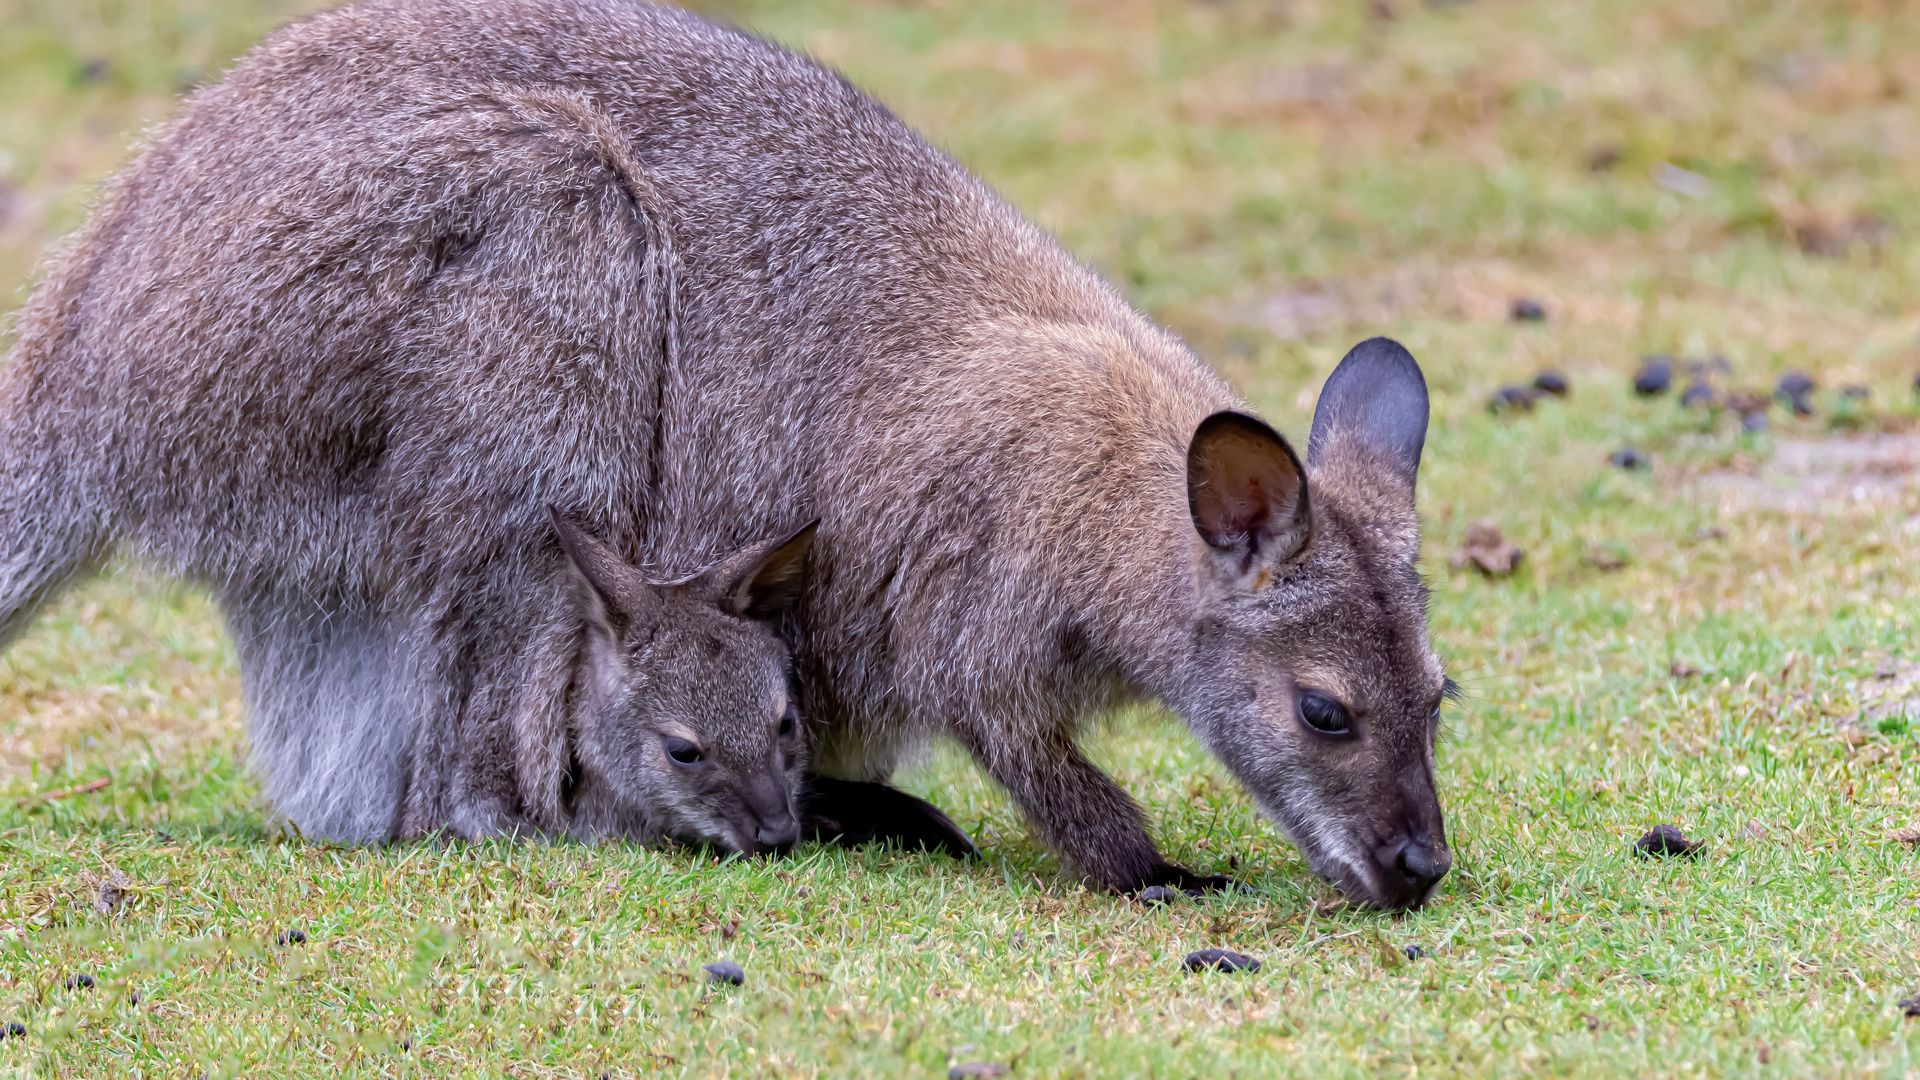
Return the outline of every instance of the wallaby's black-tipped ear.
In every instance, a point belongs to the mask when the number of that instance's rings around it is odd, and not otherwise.
[[[1205,418],[1196,430],[1188,454],[1188,502],[1194,526],[1207,545],[1227,560],[1226,571],[1235,578],[1291,561],[1305,549],[1311,538],[1311,519],[1304,470],[1290,445],[1267,424],[1242,412],[1222,411]]]
[[[1378,460],[1411,488],[1415,483],[1429,418],[1429,401],[1425,379],[1415,358],[1395,340],[1378,336],[1355,345],[1329,377],[1318,400],[1308,446],[1308,464],[1317,468],[1335,447],[1350,447]]]
[[[820,521],[815,519],[787,537],[756,544],[726,559],[701,576],[701,592],[724,611],[734,616],[762,620],[774,619],[798,603],[804,592],[806,561]]]
[[[554,529],[573,566],[587,587],[584,591],[589,604],[588,617],[600,622],[617,637],[633,623],[648,621],[659,605],[658,589],[608,547],[573,524],[557,508],[550,505],[549,510]]]

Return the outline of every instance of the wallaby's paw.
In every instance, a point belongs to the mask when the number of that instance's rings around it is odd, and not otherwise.
[[[1251,887],[1222,875],[1201,875],[1174,864],[1165,864],[1143,887],[1130,893],[1135,899],[1150,903],[1165,903],[1175,889],[1190,897],[1200,898],[1210,894],[1223,893],[1247,894],[1255,891]]]
[[[802,824],[810,839],[853,847],[878,840],[903,847],[944,853],[961,859],[980,858],[982,854],[965,833],[937,808],[923,800],[883,784],[808,777],[802,803]]]

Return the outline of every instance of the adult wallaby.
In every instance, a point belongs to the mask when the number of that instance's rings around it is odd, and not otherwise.
[[[1073,742],[1088,714],[1143,694],[1176,708],[1327,878],[1385,908],[1419,904],[1449,867],[1431,755],[1444,677],[1426,636],[1413,489],[1428,416],[1424,378],[1403,348],[1379,338],[1353,350],[1323,388],[1304,462],[1187,350],[954,163],[832,72],[762,41],[678,11],[619,0],[377,0],[316,16],[274,34],[152,138],[27,305],[0,393],[0,635],[115,541],[214,585],[238,636],[251,707],[297,725],[321,714],[336,745],[361,753],[413,746],[399,834],[445,819],[466,781],[421,752],[487,723],[534,748],[556,728],[558,639],[523,595],[542,556],[545,504],[564,506],[631,560],[645,553],[676,573],[817,516],[806,596],[791,623],[813,773],[814,817],[873,835],[941,834],[941,820],[874,804],[882,782],[932,734],[953,736],[1010,792],[1070,866],[1111,889],[1221,886],[1161,858],[1135,805]],[[458,819],[464,832],[496,830],[521,810],[502,804]]]

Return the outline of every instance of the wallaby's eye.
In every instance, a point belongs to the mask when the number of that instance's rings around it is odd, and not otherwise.
[[[676,738],[667,738],[665,742],[665,748],[669,758],[677,764],[684,766],[694,766],[703,760],[703,754],[697,746],[687,740]]]
[[[1305,691],[1300,696],[1298,705],[1301,717],[1309,726],[1319,731],[1331,734],[1345,734],[1350,728],[1350,715],[1343,705],[1328,695],[1317,691]]]
[[[780,719],[777,731],[778,735],[784,737],[794,733],[796,721],[796,710],[790,701]]]

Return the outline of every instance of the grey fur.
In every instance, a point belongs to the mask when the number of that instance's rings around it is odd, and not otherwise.
[[[1300,844],[1316,870],[1387,907],[1417,903],[1446,866],[1428,720],[1444,679],[1426,639],[1409,463],[1376,452],[1413,441],[1360,412],[1314,432],[1308,469],[1263,424],[1217,446],[1189,446],[1203,420],[1239,404],[1215,375],[975,179],[833,73],[766,43],[673,10],[613,0],[378,0],[318,15],[272,36],[151,139],[26,308],[1,389],[0,628],[16,631],[32,607],[116,541],[215,588],[242,637],[282,636],[247,650],[257,725],[309,728],[344,761],[412,740],[399,835],[449,820],[471,834],[559,820],[559,790],[502,798],[488,763],[558,753],[564,666],[541,507],[552,502],[668,578],[815,516],[822,520],[806,598],[791,624],[815,770],[838,780],[883,781],[933,735],[953,736],[1020,801],[1054,850],[1090,879],[1115,889],[1216,885],[1161,859],[1134,802],[1073,743],[1089,714],[1142,694],[1171,703]],[[1345,743],[1315,736],[1296,714],[1299,687],[1335,692],[1360,718]],[[1216,540],[1269,542],[1224,552],[1203,541],[1189,503],[1244,510]],[[288,686],[357,671],[359,690],[326,702]],[[401,781],[377,767],[351,784],[374,801]],[[1257,486],[1223,502],[1188,491],[1232,478]]]

